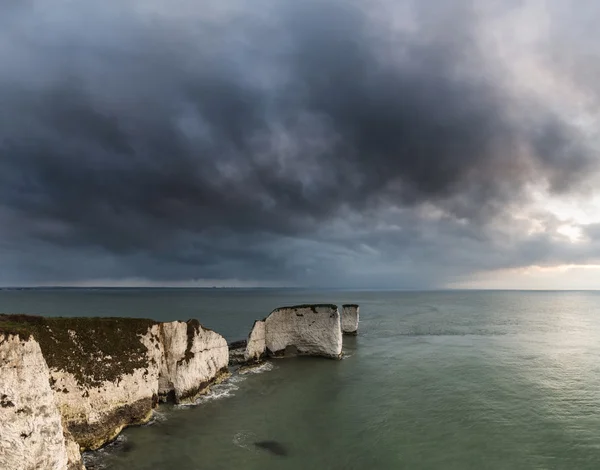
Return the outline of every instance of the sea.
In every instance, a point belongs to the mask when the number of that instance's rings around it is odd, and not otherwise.
[[[123,316],[152,318],[163,321],[194,318],[232,340],[245,339],[255,319],[262,319],[276,307],[304,303],[360,303],[359,335],[344,338],[344,358],[340,361],[311,358],[277,359],[245,374],[235,373],[192,406],[161,406],[149,425],[126,429],[113,445],[85,457],[90,469],[125,470],[243,470],[509,469],[600,469],[600,292],[548,291],[342,291],[282,289],[13,289],[0,291],[0,311],[57,316]]]

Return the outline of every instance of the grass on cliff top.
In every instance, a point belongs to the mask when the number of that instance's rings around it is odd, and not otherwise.
[[[358,308],[360,306],[357,304],[343,304],[342,307]]]
[[[312,310],[312,311],[316,313],[316,308],[325,308],[338,309],[337,305],[333,304],[301,304],[299,305],[289,306],[279,307],[275,309],[272,313],[280,310],[287,309],[293,309],[308,308]]]
[[[23,315],[0,315],[0,333],[13,334],[25,339],[32,336],[38,341],[47,364],[51,368],[72,373],[81,386],[98,386],[105,380],[114,381],[138,368],[147,367],[146,347],[139,341],[139,336],[147,333],[149,328],[158,322],[148,319],[126,318],[47,317]]]

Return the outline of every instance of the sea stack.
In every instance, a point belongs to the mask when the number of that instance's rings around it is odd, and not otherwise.
[[[344,304],[342,307],[341,323],[342,333],[345,335],[357,335],[359,319],[359,305],[355,304]]]
[[[198,321],[162,323],[144,319],[120,318],[50,318],[20,315],[0,315],[0,468],[15,470],[34,468],[64,470],[82,469],[79,450],[97,449],[113,439],[127,426],[145,423],[150,419],[160,396],[172,398],[176,402],[192,399],[221,377],[226,372],[229,357],[227,343],[223,337],[201,326]]]
[[[259,362],[266,356],[266,321],[257,320],[254,324],[247,341],[246,349],[244,355],[245,362]]]
[[[342,351],[342,338],[339,312],[336,305],[328,304],[318,305],[300,305],[277,308],[265,319],[265,341],[266,351],[269,356],[303,355],[312,356],[321,356],[331,358],[340,358]]]

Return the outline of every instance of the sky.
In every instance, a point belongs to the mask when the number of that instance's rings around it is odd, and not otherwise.
[[[70,285],[93,286],[289,286],[400,289],[471,288],[593,289],[600,287],[600,146],[598,118],[600,94],[600,2],[549,0],[194,0],[0,0],[0,286]]]

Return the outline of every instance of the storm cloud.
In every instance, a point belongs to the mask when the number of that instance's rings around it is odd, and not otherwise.
[[[0,25],[0,283],[9,284],[131,278],[154,280],[228,279],[265,284],[407,287],[433,287],[472,272],[535,264],[594,261],[595,232],[590,230],[589,244],[574,246],[554,233],[564,222],[545,212],[532,216],[535,189],[554,199],[591,198],[598,165],[595,119],[598,91],[582,53],[566,62],[573,44],[597,54],[596,46],[573,33],[589,10],[565,18],[558,4],[544,7],[545,23],[533,14],[540,2],[475,2],[340,0],[289,2],[283,0],[175,2],[65,2],[3,2]],[[541,21],[539,36],[515,41],[514,57],[505,56],[510,40],[486,31],[506,31],[528,19]],[[532,219],[543,228],[531,231]]]

